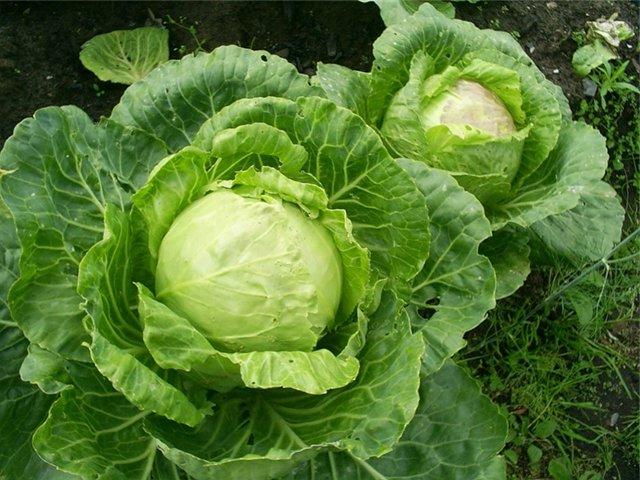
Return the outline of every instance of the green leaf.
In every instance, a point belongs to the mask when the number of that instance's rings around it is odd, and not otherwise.
[[[156,438],[163,453],[190,474],[200,479],[266,479],[275,474],[282,475],[317,453],[319,449],[330,445],[350,451],[363,458],[385,454],[396,443],[417,407],[420,361],[424,348],[421,337],[410,333],[407,314],[398,312],[399,304],[387,293],[371,320],[372,326],[360,358],[361,366],[359,376],[353,384],[318,397],[285,390],[232,392],[212,399],[221,407],[194,430],[158,417],[148,418],[145,423],[148,431]]]
[[[608,157],[604,138],[594,128],[580,122],[563,125],[557,145],[539,169],[531,175],[516,194],[502,204],[494,206],[487,212],[495,231],[510,222],[525,227],[529,226],[552,215],[560,214],[577,206],[582,195],[595,188],[604,174],[607,165]]]
[[[45,394],[36,387],[22,381],[19,376],[19,368],[27,352],[28,342],[17,328],[0,325],[0,425],[0,476],[9,479],[27,478],[31,480],[70,480],[78,478],[58,471],[39,457],[32,448],[32,436],[34,431],[45,419],[55,397]]]
[[[123,205],[129,203],[127,189],[139,182],[141,177],[164,153],[164,149],[142,132],[108,123],[98,126],[94,125],[86,114],[74,107],[50,108],[38,110],[35,116],[20,123],[0,154],[0,168],[6,171],[2,178],[0,194],[14,217],[22,250],[19,280],[14,284],[9,297],[14,319],[33,343],[68,358],[88,360],[87,351],[80,345],[88,338],[82,326],[81,299],[76,292],[78,263],[89,248],[102,237],[102,214],[107,202]],[[116,141],[108,136],[122,134]],[[136,162],[130,161],[134,150]]]
[[[94,331],[91,347],[92,360],[100,372],[111,381],[116,390],[122,393],[130,402],[141,410],[155,412],[173,420],[193,426],[202,421],[206,413],[206,409],[200,409],[180,390],[161,378],[148,367],[132,355],[110,343],[98,333]]]
[[[541,439],[545,439],[551,436],[555,431],[557,427],[557,422],[553,419],[548,419],[539,422],[534,429],[534,434]]]
[[[490,260],[495,272],[497,281],[496,292],[496,300],[509,296],[521,287],[530,272],[528,237],[526,233],[521,229],[504,228],[497,231],[481,244],[480,252]]]
[[[616,53],[602,41],[596,40],[577,49],[574,53],[572,59],[572,65],[575,71],[579,76],[583,77],[589,74],[592,70],[605,63],[617,57]]]
[[[442,479],[453,480],[506,479],[503,462],[496,455],[504,445],[507,432],[507,420],[499,413],[499,409],[480,393],[478,386],[461,368],[449,361],[436,373],[423,379],[420,391],[421,401],[416,414],[393,451],[379,458],[360,459],[351,454],[329,451],[320,455],[285,479],[290,480],[323,480],[356,479],[363,480]]]
[[[594,317],[594,308],[595,306],[591,294],[583,291],[576,287],[568,289],[564,292],[564,296],[568,299],[576,314],[580,325],[584,327],[589,325],[592,321]]]
[[[65,369],[66,365],[65,361],[60,356],[42,349],[35,344],[31,344],[28,348],[28,353],[23,362],[20,368],[20,376],[23,381],[36,384],[45,393],[50,394],[54,394],[72,387],[70,376]]]
[[[547,263],[561,263],[560,259],[567,259],[575,265],[580,266],[586,261],[596,261],[606,256],[620,239],[625,212],[615,191],[611,186],[601,181],[587,186],[581,192],[578,205],[572,209],[556,215],[548,217],[535,223],[531,227],[530,234],[532,239],[533,253],[537,261]]]
[[[446,173],[429,167],[420,162],[399,158],[398,164],[410,174],[426,198],[431,213],[430,226],[432,240],[430,254],[424,268],[414,281],[411,300],[412,324],[425,335],[427,350],[423,361],[425,373],[437,371],[444,361],[464,346],[463,334],[481,323],[487,311],[495,306],[494,296],[496,285],[495,274],[489,260],[478,253],[479,244],[490,235],[490,227],[478,200],[458,186],[454,179]]]
[[[85,308],[91,319],[87,326],[92,339],[89,346],[92,360],[100,372],[110,380],[115,388],[131,402],[143,411],[149,410],[193,426],[203,419],[207,406],[198,407],[179,389],[155,373],[142,339],[142,330],[139,319],[133,312],[137,299],[134,282],[136,278],[132,269],[132,234],[127,216],[116,207],[109,205],[105,212],[104,238],[93,246],[81,262],[77,289],[86,300]]]
[[[48,462],[55,465],[62,470],[78,475],[83,478],[107,478],[117,480],[146,480],[151,470],[156,452],[155,442],[142,430],[142,419],[148,414],[141,412],[127,400],[112,389],[111,385],[93,368],[77,365],[70,371],[76,387],[62,392],[51,408],[47,419],[34,434],[33,443],[37,453]]]
[[[71,358],[86,359],[86,350],[80,346],[87,338],[81,324],[80,299],[75,291],[77,263],[84,252],[101,235],[100,218],[104,198],[119,201],[117,187],[108,179],[102,187],[105,172],[96,162],[92,149],[98,142],[98,134],[91,120],[76,107],[52,108],[37,111],[35,116],[20,123],[0,154],[0,167],[10,172],[2,178],[2,196],[14,216],[23,251],[20,268],[21,276],[12,289],[9,300],[14,318],[29,339],[45,348]]]
[[[196,132],[207,119],[224,107],[242,98],[273,97],[295,98],[305,95],[321,94],[321,90],[310,86],[308,77],[298,73],[293,65],[281,58],[263,51],[254,51],[234,46],[222,46],[209,53],[188,55],[179,61],[169,61],[126,90],[119,103],[114,109],[110,118],[125,126],[134,126],[161,140],[174,152],[191,143]]]
[[[530,464],[534,465],[539,463],[541,459],[543,454],[542,450],[538,447],[532,444],[527,448],[527,454],[529,461]]]
[[[162,160],[155,168],[146,184],[139,189],[133,196],[134,210],[131,217],[142,221],[133,223],[136,235],[145,246],[148,253],[148,264],[146,268],[155,275],[158,252],[162,239],[169,229],[175,218],[184,208],[203,195],[203,190],[210,180],[210,176],[207,171],[213,161],[211,155],[193,147],[186,147],[182,150]]]
[[[364,72],[356,71],[340,65],[332,64],[325,64],[320,61],[317,65],[317,73],[313,78],[324,91],[327,98],[338,105],[349,109],[361,117],[369,123],[370,117],[368,109],[368,103],[370,92],[370,74]]]
[[[213,389],[226,389],[245,384],[248,388],[290,388],[313,394],[325,394],[327,390],[342,387],[348,384],[356,377],[359,367],[358,361],[353,357],[340,358],[333,355],[330,351],[323,349],[310,352],[294,351],[259,351],[244,353],[224,353],[213,348],[206,338],[195,329],[189,322],[155,299],[143,286],[139,289],[139,306],[141,319],[144,324],[144,340],[155,360],[162,368],[192,371],[202,375],[202,379]]]
[[[110,81],[118,83],[131,84],[144,78],[149,72],[169,60],[168,31],[162,28],[152,27],[143,27],[131,30],[121,30],[95,36],[82,45],[80,60],[86,69],[92,71],[101,81]]]
[[[26,356],[29,343],[11,319],[7,305],[7,294],[18,273],[18,264],[20,249],[14,223],[5,205],[0,201],[0,289],[0,344],[0,426],[0,475],[9,478],[27,478],[35,480],[71,480],[71,476],[57,471],[41,459],[32,448],[31,439],[34,430],[45,418],[54,397],[45,394],[36,387],[20,380],[19,370]]]
[[[428,2],[438,11],[449,18],[454,18],[455,14],[455,9],[451,2],[436,0],[359,0],[365,2],[372,1],[378,5],[382,19],[387,27],[394,24],[399,23],[411,15],[424,3]]]
[[[570,460],[566,457],[558,457],[560,458],[555,458],[550,461],[548,467],[548,471],[551,476],[554,480],[571,480],[572,477],[571,472],[571,464]]]

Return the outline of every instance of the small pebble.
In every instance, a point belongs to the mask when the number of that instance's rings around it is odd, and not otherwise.
[[[557,3],[553,1],[551,1],[546,3],[547,8],[552,9],[558,8],[557,7]]]
[[[616,412],[611,415],[609,422],[609,426],[614,427],[617,423],[619,419],[619,413]]]
[[[553,73],[556,74],[557,74],[561,71],[560,70],[556,68],[557,69],[553,69]]]
[[[588,78],[587,78],[582,79],[583,92],[585,96],[590,97],[594,97],[597,91],[597,84],[592,80]]]
[[[52,75],[48,75],[47,77],[46,75],[46,80],[50,80],[54,78]]]

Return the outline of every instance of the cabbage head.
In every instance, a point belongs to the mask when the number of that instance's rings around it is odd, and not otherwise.
[[[477,251],[492,231],[481,204],[446,172],[426,169],[421,162],[393,159],[376,132],[354,113],[321,97],[324,93],[282,58],[229,45],[166,63],[129,87],[110,116],[95,123],[78,107],[47,107],[19,124],[0,152],[0,425],[0,477],[15,480],[109,479],[113,480],[379,478],[477,478],[505,473],[499,452],[506,438],[506,420],[451,358],[464,345],[463,334],[478,325],[495,303],[496,276],[489,260]]]
[[[429,4],[424,4],[412,15],[407,15],[386,29],[374,44],[374,63],[370,73],[357,72],[335,65],[320,65],[317,79],[329,98],[357,113],[379,132],[393,156],[417,160],[427,167],[449,172],[461,186],[481,201],[495,233],[481,250],[493,259],[499,282],[498,297],[506,296],[519,287],[529,271],[529,257],[538,262],[570,262],[577,265],[606,256],[620,237],[623,211],[613,188],[602,180],[608,161],[605,139],[594,129],[583,123],[572,121],[568,102],[560,88],[545,78],[513,37],[504,32],[481,30],[469,23],[444,17]]]

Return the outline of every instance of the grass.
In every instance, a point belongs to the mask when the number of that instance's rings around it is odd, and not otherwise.
[[[482,382],[484,391],[502,406],[509,422],[510,430],[505,456],[508,463],[509,478],[516,480],[546,478],[558,480],[636,479],[640,450],[639,446],[640,420],[638,404],[640,399],[637,380],[640,334],[640,208],[639,204],[640,180],[639,166],[640,112],[637,92],[617,84],[637,84],[627,63],[617,62],[592,73],[591,78],[599,88],[596,96],[582,101],[575,116],[595,126],[606,136],[611,159],[607,177],[620,195],[627,211],[623,235],[627,239],[611,256],[580,269],[563,266],[541,268],[533,272],[524,287],[513,296],[502,301],[479,330],[472,333],[461,358]]]

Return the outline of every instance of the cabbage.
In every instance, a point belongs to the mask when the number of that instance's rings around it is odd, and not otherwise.
[[[339,305],[342,288],[342,261],[330,234],[317,219],[311,219],[297,207],[272,197],[254,198],[226,190],[217,190],[194,202],[177,217],[162,241],[159,252],[155,283],[157,299],[186,318],[208,339],[230,351],[311,350],[327,327],[332,325]]]
[[[96,124],[78,107],[47,107],[20,123],[0,153],[0,378],[0,476],[13,479],[246,479],[369,478],[371,471],[392,479],[414,472],[446,479],[468,474],[477,478],[504,468],[498,453],[505,443],[506,421],[463,370],[449,359],[464,346],[464,334],[479,324],[495,303],[496,276],[489,260],[477,251],[492,230],[480,203],[448,174],[412,160],[394,161],[378,135],[359,116],[321,97],[323,92],[281,57],[230,46],[163,64],[127,89],[109,117]]]
[[[608,160],[605,140],[596,130],[581,122],[572,121],[568,102],[560,88],[547,80],[512,36],[506,33],[479,29],[469,23],[448,18],[428,4],[406,6],[399,10],[390,3],[383,5],[383,13],[402,12],[374,43],[374,64],[370,73],[357,72],[335,65],[319,65],[318,81],[329,98],[359,115],[380,132],[389,150],[398,158],[410,158],[432,168],[449,172],[463,188],[480,200],[495,234],[483,244],[482,251],[491,257],[498,279],[498,298],[508,296],[521,286],[530,270],[530,259],[539,263],[571,263],[575,265],[603,258],[620,238],[624,212],[613,188],[602,180]]]

